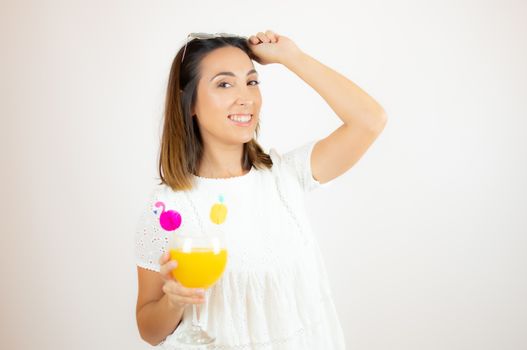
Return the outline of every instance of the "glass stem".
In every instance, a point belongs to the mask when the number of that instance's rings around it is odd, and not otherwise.
[[[200,306],[195,304],[193,304],[193,317],[192,324],[193,328],[195,327],[199,327],[200,315]]]

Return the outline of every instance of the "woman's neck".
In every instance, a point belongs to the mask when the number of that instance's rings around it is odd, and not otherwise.
[[[197,176],[209,178],[225,178],[245,175],[250,170],[244,170],[242,167],[243,145],[235,145],[231,146],[221,145],[216,145],[213,147],[208,147],[205,145],[203,154]]]

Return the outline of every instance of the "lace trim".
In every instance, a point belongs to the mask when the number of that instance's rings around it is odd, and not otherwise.
[[[253,165],[250,169],[246,174],[235,176],[226,177],[218,178],[213,178],[203,177],[198,175],[192,174],[192,176],[200,181],[221,182],[227,182],[233,180],[235,180],[248,177],[254,173],[256,171]]]
[[[301,234],[302,239],[304,240],[304,245],[307,244],[308,240],[306,235],[301,224],[300,224],[296,214],[294,212],[291,208],[287,200],[285,199],[282,191],[281,180],[278,175],[275,171],[273,171],[273,175],[275,180],[275,185],[278,191],[279,196],[282,203],[288,213],[293,220],[298,229]],[[281,163],[280,166],[284,166]]]
[[[164,349],[175,350],[240,350],[259,349],[277,345],[284,345],[297,339],[308,331],[312,331],[321,326],[322,319],[320,319],[307,326],[301,327],[286,337],[274,339],[263,342],[252,342],[243,344],[231,345],[215,345],[215,344],[200,346],[195,346],[165,343],[164,341],[157,346],[163,346]],[[323,301],[327,301],[331,299],[330,296],[322,299]]]
[[[136,265],[142,268],[156,272],[159,272],[159,266],[153,265],[155,264],[151,264],[138,260],[136,261]]]
[[[185,195],[187,200],[190,204],[200,227],[200,228],[202,235],[205,235],[205,232],[204,225],[199,214],[197,209],[189,195],[188,191],[183,191]]]

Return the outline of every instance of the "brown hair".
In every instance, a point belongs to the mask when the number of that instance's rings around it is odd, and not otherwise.
[[[160,184],[166,184],[175,191],[182,190],[192,189],[192,174],[196,175],[200,164],[203,150],[203,144],[199,128],[196,119],[192,117],[191,112],[196,100],[198,83],[200,79],[200,64],[203,58],[212,50],[230,45],[242,49],[251,59],[256,60],[246,40],[240,37],[219,37],[208,39],[194,39],[188,42],[183,63],[181,63],[181,56],[185,47],[180,48],[172,63],[166,94],[163,129],[160,147],[159,162],[159,175],[161,180]],[[249,170],[253,166],[259,169],[271,168],[273,163],[269,155],[265,153],[254,138],[243,145],[242,169]],[[257,138],[260,126],[258,122],[255,131]]]

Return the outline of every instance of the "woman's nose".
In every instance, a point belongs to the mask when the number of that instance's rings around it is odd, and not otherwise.
[[[251,106],[255,103],[252,100],[248,99],[240,99],[242,98],[238,99],[238,104],[246,106]]]
[[[255,99],[254,92],[248,87],[243,87],[239,89],[238,90],[238,103],[243,104],[253,104],[254,102],[254,97]]]
[[[249,91],[241,91],[240,92],[237,99],[238,104],[247,105],[252,105],[254,102],[254,98]]]

